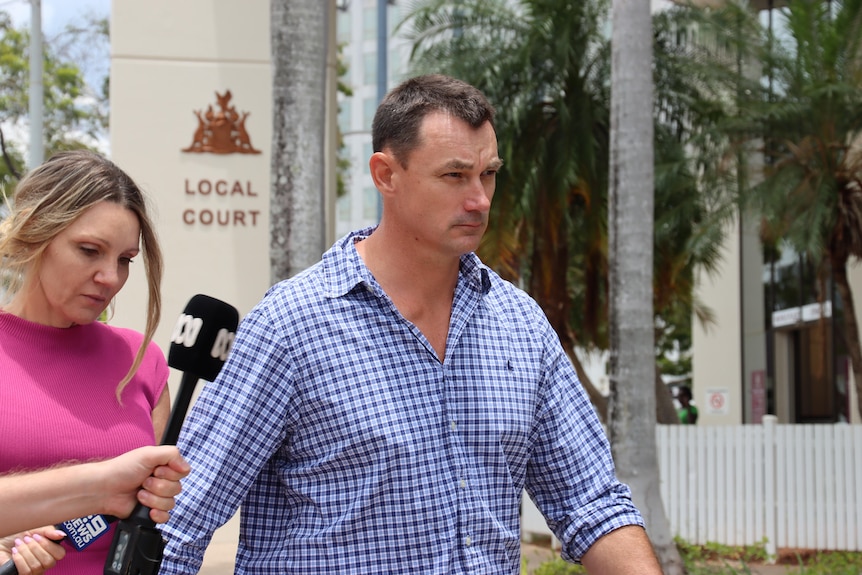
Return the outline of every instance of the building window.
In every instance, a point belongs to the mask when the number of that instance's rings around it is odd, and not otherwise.
[[[370,157],[373,152],[373,146],[371,142],[367,142],[363,144],[363,157],[361,163],[363,166],[363,173],[370,174],[369,161]]]
[[[374,40],[377,36],[377,9],[375,4],[371,6],[366,6],[363,11],[363,36],[364,40]]]
[[[394,37],[397,27],[401,22],[402,17],[400,7],[398,4],[391,4],[388,6],[387,17],[387,23],[389,38]]]
[[[843,304],[835,291],[830,271],[806,254],[797,252],[789,242],[783,241],[763,249],[764,266],[763,271],[766,343],[767,389],[767,412],[783,414],[790,423],[828,423],[850,420],[851,403],[847,387],[848,355],[841,336],[844,318]]]
[[[406,79],[404,72],[406,68],[407,50],[400,46],[398,47],[394,47],[389,50],[387,75],[390,85],[394,85],[399,84],[402,80]]]
[[[379,193],[377,189],[373,187],[368,187],[363,190],[363,218],[367,220],[377,220],[378,214]]]
[[[363,54],[363,85],[376,85],[377,79],[377,54],[374,52]]]
[[[337,206],[337,219],[341,222],[351,222],[351,197],[349,193],[347,193],[337,199],[336,208]]]
[[[347,99],[342,99],[338,105],[338,122],[339,130],[343,133],[351,132],[351,100]]]
[[[370,97],[363,100],[363,130],[367,131],[371,130],[373,120],[377,107],[377,97]]]
[[[336,35],[338,43],[345,43],[350,41],[352,36],[352,21],[349,12],[339,10],[336,19],[336,27],[337,31]]]

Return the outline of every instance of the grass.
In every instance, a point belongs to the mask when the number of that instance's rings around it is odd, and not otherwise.
[[[780,551],[777,557],[770,557],[766,551],[766,541],[751,546],[730,546],[714,543],[703,545],[694,545],[676,538],[677,546],[689,575],[751,575],[758,565],[771,562],[787,566],[787,575],[859,575],[862,571],[862,552],[822,551],[785,549]],[[558,557],[540,564],[530,572],[525,561],[522,566],[521,575],[573,575],[586,573],[583,567],[566,562]]]
[[[772,559],[767,552],[765,540],[755,545],[743,546],[731,546],[715,543],[708,543],[704,545],[693,545],[679,538],[674,538],[689,575],[720,575],[751,574],[750,564],[763,563]]]
[[[862,553],[858,552],[833,551],[829,552],[809,552],[804,557],[801,553],[796,554],[795,568],[789,572],[798,575],[857,575],[862,572]]]

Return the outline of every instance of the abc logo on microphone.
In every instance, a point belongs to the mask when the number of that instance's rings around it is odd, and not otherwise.
[[[231,349],[239,320],[238,312],[234,307],[209,296],[198,294],[191,299],[183,312],[179,317],[171,335],[168,363],[172,367],[195,375],[208,381],[213,381],[218,374]]]

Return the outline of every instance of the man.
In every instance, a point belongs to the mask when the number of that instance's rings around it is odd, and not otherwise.
[[[696,424],[699,413],[697,407],[691,403],[693,398],[691,390],[688,386],[682,386],[678,389],[677,398],[681,406],[678,410],[678,416],[681,424]]]
[[[627,487],[616,481],[606,438],[557,338],[536,302],[483,266],[474,253],[486,228],[499,160],[491,105],[475,87],[435,74],[407,80],[387,95],[375,115],[370,170],[384,203],[378,228],[358,231],[337,242],[314,267],[273,287],[242,322],[231,354],[215,384],[206,387],[193,408],[178,443],[196,470],[185,484],[170,526],[162,574],[196,573],[212,533],[242,505],[237,572],[250,574],[389,573],[520,573],[519,503],[525,486],[563,543],[563,556],[583,562],[591,572],[661,573]]]
[[[189,466],[175,446],[148,446],[135,449],[109,460],[59,467],[37,472],[0,477],[0,537],[45,525],[94,514],[101,514],[127,518],[138,502],[150,508],[150,518],[161,524],[169,519],[168,511],[174,507],[174,497],[181,491],[180,480],[189,474]],[[49,539],[63,538],[64,532],[54,530],[44,538],[38,533],[9,542],[14,547],[6,549],[7,541],[0,539],[0,563],[12,556],[19,573],[38,571],[51,566],[66,553],[63,548],[52,544]]]

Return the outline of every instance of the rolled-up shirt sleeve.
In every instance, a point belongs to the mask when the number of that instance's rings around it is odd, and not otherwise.
[[[595,411],[556,335],[549,326],[544,336],[547,341],[546,370],[533,435],[533,452],[527,467],[526,489],[547,520],[550,528],[562,544],[562,557],[577,562],[600,537],[618,528],[628,525],[644,525],[642,517],[632,501],[630,488],[617,480],[607,438]]]

